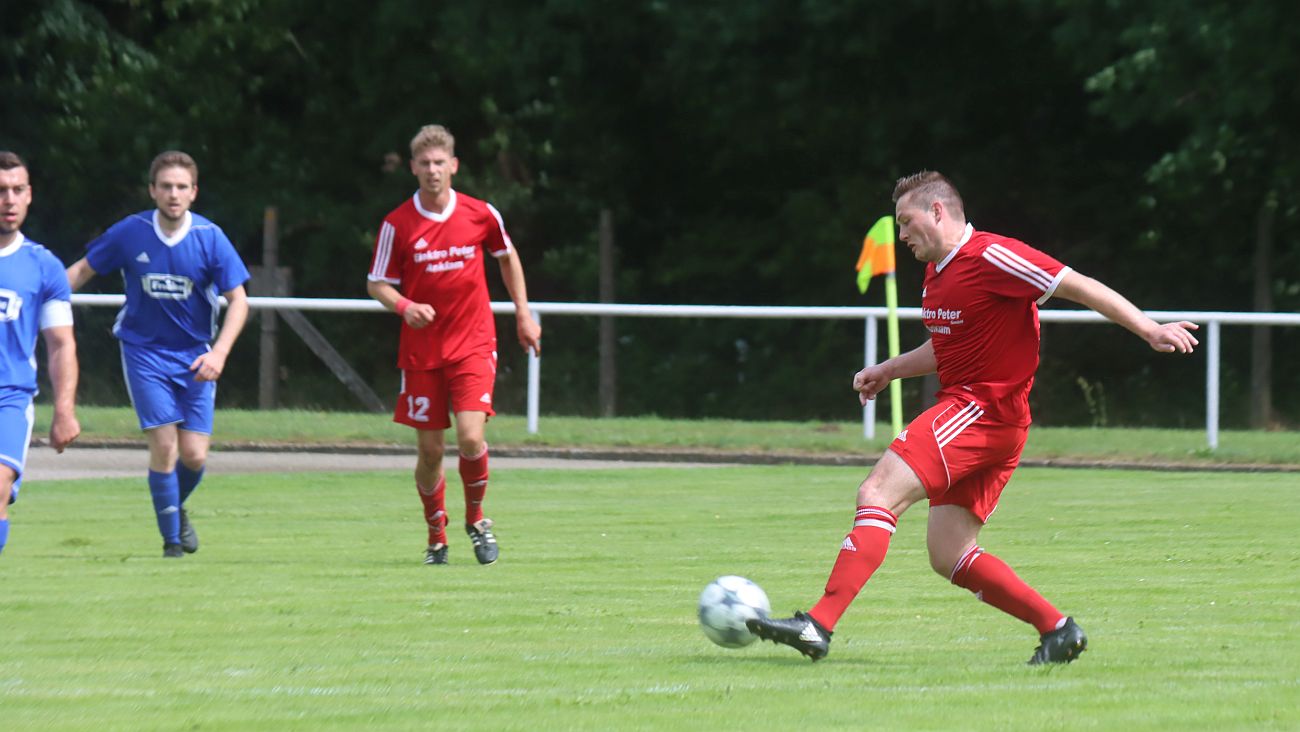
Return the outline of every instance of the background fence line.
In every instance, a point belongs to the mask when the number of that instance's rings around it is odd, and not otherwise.
[[[677,305],[535,302],[530,307],[539,323],[544,315],[698,318],[864,320],[864,364],[876,363],[878,322],[889,315],[885,307]],[[1300,326],[1300,313],[1269,313],[1202,311],[1143,311],[1150,317],[1160,322],[1187,320],[1203,326],[1197,337],[1203,342],[1197,351],[1206,357],[1206,437],[1208,448],[1218,447],[1220,385],[1221,329],[1223,325]],[[267,297],[249,297],[251,309],[372,313],[387,312],[381,304],[370,299]],[[541,356],[531,352],[528,358],[527,429],[531,435],[539,431]],[[1039,321],[1050,323],[1110,323],[1105,317],[1090,310],[1049,309],[1039,310]],[[125,296],[116,294],[73,294],[72,304],[95,307],[121,307]],[[872,399],[864,408],[864,437],[874,437],[876,401]],[[921,320],[921,308],[909,307],[897,310],[899,320]],[[515,313],[512,302],[491,302],[492,313],[499,315]]]

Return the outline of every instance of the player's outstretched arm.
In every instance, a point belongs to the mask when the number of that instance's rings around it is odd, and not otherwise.
[[[420,329],[432,323],[436,315],[436,311],[431,305],[415,302],[407,298],[389,283],[377,280],[368,280],[367,285],[367,291],[370,296],[381,303],[388,309],[397,313],[411,328]]]
[[[859,393],[860,403],[864,405],[871,400],[893,380],[899,378],[905,378],[937,372],[937,362],[931,341],[927,340],[922,346],[881,363],[868,366],[855,374],[853,381],[853,389]]]
[[[48,369],[53,395],[53,414],[50,431],[50,444],[60,454],[80,433],[81,429],[75,414],[75,395],[79,377],[74,331],[72,326],[53,326],[41,331],[46,345]]]
[[[1088,307],[1143,338],[1155,350],[1161,352],[1191,353],[1199,342],[1190,331],[1199,330],[1199,325],[1188,321],[1160,324],[1148,317],[1132,303],[1117,292],[1099,281],[1070,270],[1058,285],[1055,295]]]
[[[190,366],[197,381],[216,381],[224,371],[224,366],[236,340],[246,324],[250,309],[244,286],[240,285],[222,294],[227,300],[226,312],[217,338],[210,351],[199,356]]]
[[[65,272],[71,289],[74,292],[78,290],[87,282],[97,274],[88,263],[86,258],[83,258],[67,268]]]
[[[511,248],[506,254],[498,258],[504,283],[516,309],[517,336],[522,349],[540,355],[541,327],[532,316],[528,301],[525,281],[522,265],[515,250]]]

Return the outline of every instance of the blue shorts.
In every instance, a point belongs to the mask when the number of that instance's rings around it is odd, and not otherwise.
[[[10,504],[16,500],[24,469],[34,423],[33,395],[26,390],[3,387],[0,391],[0,463],[14,470],[17,475],[9,500]]]
[[[212,433],[216,382],[198,380],[189,367],[196,358],[210,350],[207,344],[184,350],[170,350],[137,346],[122,341],[121,349],[124,380],[141,429],[148,430],[175,423],[184,430],[208,435]]]

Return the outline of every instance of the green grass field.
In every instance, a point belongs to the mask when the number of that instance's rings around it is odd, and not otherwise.
[[[838,627],[829,658],[813,665],[789,649],[764,643],[733,652],[708,644],[695,625],[695,599],[709,579],[729,572],[751,577],[766,589],[778,613],[806,607],[816,598],[851,517],[859,469],[758,467],[598,471],[497,469],[489,510],[499,524],[503,560],[489,568],[476,565],[464,537],[453,536],[451,566],[422,567],[423,526],[407,473],[210,476],[188,507],[204,544],[197,555],[164,562],[142,480],[30,482],[12,511],[13,533],[0,564],[0,730],[169,730],[544,729],[1293,730],[1300,727],[1300,551],[1294,475],[1021,469],[981,541],[1088,629],[1091,649],[1075,664],[1045,670],[1023,666],[1037,641],[1033,630],[990,609],[931,572],[923,552],[924,507],[905,515],[886,563]]]
[[[499,446],[711,451],[792,454],[880,454],[894,437],[888,424],[879,424],[874,441],[863,439],[861,422],[763,422],[732,420],[697,420],[642,417],[604,419],[541,415],[538,434],[528,434],[524,417],[499,414],[488,426],[488,440]],[[1055,428],[1033,427],[1025,453],[1025,460],[1080,460],[1140,463],[1180,463],[1189,465],[1300,464],[1300,436],[1296,432],[1268,431],[1223,431],[1218,450],[1207,450],[1204,430]],[[389,415],[381,414],[282,410],[262,411],[223,409],[218,412],[214,444],[355,444],[411,446],[411,429],[393,423]],[[129,407],[78,407],[84,440],[129,440],[143,442],[134,413]],[[48,433],[49,407],[38,408],[36,436]]]

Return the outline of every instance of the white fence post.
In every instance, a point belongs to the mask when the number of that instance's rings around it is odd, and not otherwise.
[[[538,434],[538,429],[540,393],[540,353],[530,348],[528,359],[527,419],[527,433],[532,434]],[[540,327],[542,319],[541,313],[534,310],[533,315],[535,321]]]
[[[878,319],[874,316],[866,317],[865,330],[864,365],[874,365],[877,359]],[[876,406],[876,400],[872,399],[867,401],[863,408],[863,433],[866,440],[875,438]]]
[[[1206,371],[1206,429],[1208,446],[1212,451],[1218,447],[1220,393],[1220,321],[1211,318],[1208,324],[1208,333],[1206,353],[1207,362]]]

